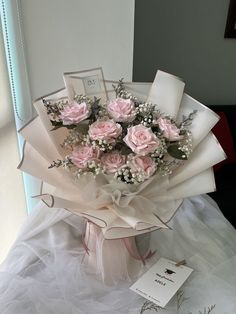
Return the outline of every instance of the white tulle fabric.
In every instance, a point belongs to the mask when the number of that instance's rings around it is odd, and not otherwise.
[[[86,272],[82,262],[85,252],[81,241],[84,225],[80,217],[62,209],[49,209],[41,202],[24,224],[18,237],[7,258],[0,268],[0,314],[64,314],[107,313],[111,314],[140,313],[145,300],[128,289],[132,281],[120,281],[113,286],[105,285],[93,275]],[[195,271],[181,289],[183,294],[182,303],[178,310],[178,298],[174,297],[165,310],[157,309],[158,313],[175,314],[204,313],[204,308],[215,304],[212,314],[236,314],[236,231],[223,216],[213,201],[208,196],[199,196],[185,200],[175,216],[169,224],[172,230],[161,229],[151,233],[151,248],[158,251],[142,270],[143,272],[161,256],[178,261],[184,259]],[[122,247],[123,255],[116,252],[109,262],[124,270],[127,256]],[[110,248],[115,252],[117,248],[110,243]],[[145,314],[157,312],[146,310]]]

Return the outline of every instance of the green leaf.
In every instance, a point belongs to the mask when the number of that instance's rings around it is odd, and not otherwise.
[[[54,121],[55,120],[50,120],[51,124],[54,126],[62,126],[62,122]]]
[[[152,126],[151,128],[154,134],[155,133],[163,133],[159,127],[158,125],[154,125],[156,126]]]
[[[96,106],[94,107],[98,106],[101,99],[101,98],[94,97],[94,101],[93,106]]]
[[[64,127],[68,129],[73,129],[77,127],[77,125],[73,124],[69,125],[62,125],[62,127]]]
[[[56,130],[62,127],[63,127],[63,126],[62,122],[58,122],[56,121],[50,120],[51,123],[54,127],[50,130],[52,131]]]
[[[181,146],[175,145],[170,145],[167,149],[168,152],[170,156],[172,156],[174,158],[182,160],[187,160],[187,158],[186,153],[181,150],[180,147]]]
[[[50,120],[52,125],[53,125],[53,129],[52,127],[51,131],[54,131],[62,127],[64,127],[68,129],[72,129],[76,127],[76,126],[75,124],[67,125],[63,125],[63,123],[58,121]]]

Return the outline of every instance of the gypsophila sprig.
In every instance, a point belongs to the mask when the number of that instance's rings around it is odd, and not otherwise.
[[[153,104],[149,103],[142,103],[138,105],[137,110],[137,116],[136,118],[139,123],[145,125],[143,126],[147,126],[151,127],[154,126],[154,120],[158,115],[159,117],[159,111],[154,112],[155,107]]]
[[[68,148],[73,149],[73,145],[74,146],[78,144],[82,141],[81,134],[78,129],[73,129],[71,130],[70,130],[68,135],[65,139],[62,144],[61,143],[62,148]]]
[[[73,164],[69,156],[66,156],[65,159],[61,160],[59,159],[55,161],[53,161],[51,165],[50,164],[48,168],[50,169],[55,167],[57,168],[62,166],[65,169],[67,169],[73,166]]]
[[[138,99],[130,93],[128,92],[127,91],[124,85],[123,79],[120,79],[116,87],[114,84],[113,87],[116,93],[116,98],[118,98],[129,99],[135,103],[139,104],[138,103]]]
[[[64,99],[59,100],[56,102],[51,102],[53,101],[43,99],[44,106],[45,106],[47,110],[47,114],[52,116],[53,119],[57,119],[57,118],[60,114],[60,113],[68,103],[68,99],[62,98]]]
[[[120,181],[129,184],[139,184],[156,174],[163,176],[169,176],[175,168],[188,159],[192,152],[192,135],[189,128],[196,114],[195,110],[187,117],[183,117],[183,121],[179,124],[171,117],[159,111],[158,104],[140,101],[125,89],[125,83],[121,79],[115,88],[116,98],[102,104],[99,98],[90,98],[84,95],[76,95],[72,102],[64,98],[58,101],[43,101],[54,129],[64,127],[70,129],[61,146],[66,149],[65,159],[55,161],[48,167],[63,167],[72,172],[76,178],[91,172],[95,177],[101,173],[112,175],[114,180]]]

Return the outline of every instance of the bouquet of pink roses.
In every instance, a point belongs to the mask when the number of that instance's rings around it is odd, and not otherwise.
[[[191,133],[188,129],[197,111],[191,112],[188,117],[184,117],[182,122],[178,123],[171,117],[160,112],[157,105],[147,102],[142,102],[126,91],[123,82],[119,81],[118,85],[114,87],[116,98],[105,103],[101,103],[96,97],[92,99],[84,95],[75,95],[72,103],[68,100],[58,101],[44,101],[50,120],[55,130],[61,127],[69,128],[69,132],[62,145],[68,152],[64,159],[55,161],[51,164],[50,168],[62,166],[70,171],[77,178],[90,172],[97,176],[100,172],[111,176],[115,179],[130,184],[138,184],[158,173],[164,176],[170,174],[175,167],[182,161],[188,159],[192,151],[192,142]]]
[[[40,199],[49,207],[63,208],[86,219],[86,230],[82,238],[86,252],[85,264],[96,273],[101,274],[103,280],[110,282],[114,279],[126,278],[138,273],[142,264],[140,261],[153,254],[148,249],[141,255],[136,246],[135,237],[162,228],[169,228],[167,224],[180,206],[184,198],[210,192],[215,189],[214,175],[211,167],[225,158],[224,152],[211,131],[219,119],[216,114],[184,92],[184,83],[181,79],[159,70],[153,83],[128,83],[121,81],[117,82],[104,80],[101,68],[87,71],[64,74],[66,88],[38,99],[34,104],[38,115],[19,131],[25,139],[24,154],[19,168],[42,180],[43,184],[40,193],[36,197]]]

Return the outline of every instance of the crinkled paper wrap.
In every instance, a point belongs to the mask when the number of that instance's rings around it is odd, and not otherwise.
[[[194,110],[198,111],[189,129],[192,133],[194,150],[189,159],[180,166],[168,177],[154,176],[138,186],[112,181],[110,177],[105,175],[99,175],[96,179],[91,175],[84,176],[76,182],[65,170],[58,168],[47,169],[52,161],[64,157],[64,153],[60,145],[68,132],[65,127],[51,132],[52,127],[46,112],[42,99],[37,100],[34,105],[39,115],[19,131],[27,142],[25,142],[23,158],[19,166],[20,169],[40,179],[44,182],[41,195],[35,196],[42,200],[50,207],[64,208],[85,218],[102,228],[105,239],[114,239],[134,236],[161,228],[168,228],[167,222],[173,217],[184,198],[214,191],[215,187],[214,175],[212,170],[213,166],[226,158],[224,151],[211,131],[219,118],[215,113],[188,95],[184,93],[184,82],[179,78],[164,72],[158,71],[153,84],[145,83],[125,83],[126,89],[141,100],[149,101],[157,105],[161,112],[168,114],[180,121],[183,115],[187,115]],[[46,99],[58,99],[67,97],[68,91],[64,89],[43,98]],[[115,97],[114,90],[111,84],[118,83],[113,81],[105,81],[107,97],[111,99]]]

